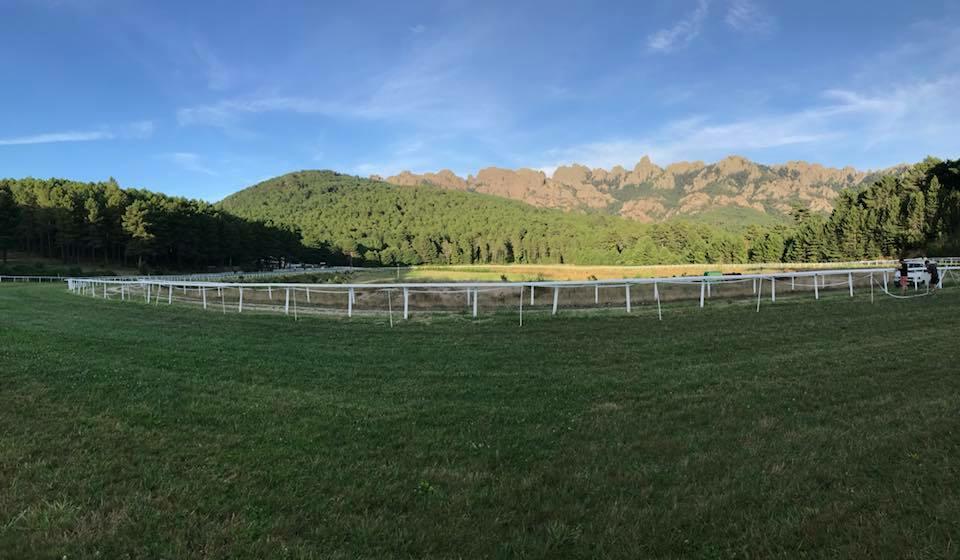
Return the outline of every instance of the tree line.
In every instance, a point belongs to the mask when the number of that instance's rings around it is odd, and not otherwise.
[[[327,171],[304,171],[275,178],[230,196],[221,203],[224,208],[244,217],[294,225],[301,230],[307,246],[321,246],[374,265],[414,264],[560,263],[637,265],[687,263],[808,262],[872,259],[926,252],[937,254],[960,252],[960,162],[929,158],[896,175],[883,176],[866,188],[840,191],[832,214],[817,213],[798,205],[793,212],[793,222],[779,225],[751,226],[734,231],[681,220],[649,225],[610,216],[571,213],[537,208],[514,201],[473,193],[445,190],[430,186],[401,187]]]
[[[783,256],[786,261],[822,261],[872,259],[882,256],[895,257],[926,253],[933,255],[958,254],[960,237],[960,160],[944,161],[934,158],[928,158],[896,176],[884,176],[866,189],[841,191],[831,215],[825,216],[798,209],[794,213],[795,225],[784,242]]]
[[[70,263],[93,262],[153,269],[198,270],[225,267],[258,268],[267,260],[282,261],[304,256],[306,249],[301,245],[299,232],[294,229],[240,218],[202,201],[164,195],[144,190],[121,188],[114,179],[92,183],[55,179],[46,180],[28,178],[20,180],[0,179],[0,249],[5,263],[8,250],[17,250]]]
[[[280,176],[236,193],[217,205],[135,189],[123,189],[114,181],[83,183],[59,179],[0,180],[0,250],[15,249],[71,262],[83,260],[182,270],[221,267],[262,268],[267,263],[295,260],[363,265],[470,264],[609,264],[632,265],[691,263],[803,262],[895,257],[912,252],[957,253],[960,236],[960,162],[928,158],[900,175],[883,177],[865,189],[841,191],[832,214],[819,214],[797,206],[792,225],[754,226],[734,231],[682,220],[647,225],[614,216],[562,212],[486,195],[429,187],[402,187],[327,171],[305,171]]]
[[[220,205],[227,211],[251,219],[295,225],[303,235],[304,244],[352,258],[354,263],[381,265],[408,264],[489,264],[514,263],[639,264],[709,262],[741,263],[760,256],[751,251],[751,238],[757,231],[738,234],[697,223],[679,221],[650,225],[614,216],[574,213],[538,208],[519,202],[477,193],[447,190],[431,186],[403,187],[328,171],[304,171],[277,177],[227,197]]]

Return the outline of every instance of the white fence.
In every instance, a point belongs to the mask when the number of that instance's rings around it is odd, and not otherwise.
[[[94,279],[99,280],[122,281],[126,282],[137,281],[153,282],[158,281],[208,281],[225,280],[231,278],[265,278],[283,276],[292,276],[316,273],[331,273],[350,272],[358,269],[351,267],[312,267],[310,268],[298,268],[280,269],[272,271],[243,272],[237,271],[214,273],[202,273],[175,275],[114,276],[94,277],[84,278],[89,280]],[[27,275],[0,275],[0,283],[7,282],[57,282],[69,279],[61,275],[53,276]]]
[[[850,269],[734,275],[657,278],[627,278],[614,280],[363,284],[245,283],[147,278],[122,280],[98,278],[69,278],[66,283],[72,292],[93,297],[160,304],[188,304],[224,312],[274,312],[298,317],[302,314],[335,313],[352,317],[356,314],[389,313],[392,325],[394,311],[405,320],[414,312],[466,312],[476,317],[483,312],[510,310],[519,312],[521,325],[524,311],[537,310],[556,314],[563,308],[579,309],[620,308],[630,314],[637,305],[653,305],[662,321],[662,301],[694,300],[703,308],[714,296],[730,300],[755,298],[758,312],[764,298],[776,303],[778,295],[807,292],[816,301],[825,292],[841,292],[853,297],[856,290],[869,290],[872,300],[875,291],[893,297],[922,297],[930,293],[918,280],[906,294],[897,294],[893,286],[894,268]],[[942,267],[939,288],[948,274],[959,267]]]
[[[103,279],[125,281],[209,281],[224,280],[232,278],[258,278],[302,275],[316,273],[328,273],[349,272],[357,269],[350,267],[311,267],[309,268],[296,268],[280,269],[269,271],[258,271],[252,272],[232,271],[213,273],[200,273],[165,275],[136,275],[128,276],[96,277]]]
[[[61,276],[34,276],[0,275],[0,283],[7,282],[58,282],[66,280]]]

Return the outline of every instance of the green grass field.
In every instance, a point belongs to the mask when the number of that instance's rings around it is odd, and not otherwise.
[[[708,271],[721,271],[727,273],[755,274],[781,271],[859,268],[877,268],[876,264],[840,263],[806,263],[778,264],[770,263],[754,264],[689,264],[642,266],[538,265],[421,265],[401,268],[381,267],[360,268],[349,274],[337,274],[337,281],[361,283],[432,282],[497,282],[505,280],[515,282],[554,280],[583,280],[688,276],[699,276]],[[330,279],[332,275],[323,273],[312,273],[299,276],[275,276],[272,281],[318,282],[322,278]],[[251,281],[258,282],[267,281],[261,277],[252,277]]]
[[[960,552],[960,347],[960,289],[907,301],[833,295],[817,303],[807,295],[762,306],[671,304],[660,323],[647,309],[629,316],[621,313],[531,315],[519,329],[515,315],[423,317],[390,329],[385,318],[346,319],[205,313],[194,308],[108,301],[71,295],[62,286],[0,285],[0,558],[956,558]]]

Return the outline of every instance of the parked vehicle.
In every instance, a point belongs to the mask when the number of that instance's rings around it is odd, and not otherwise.
[[[922,285],[928,285],[930,281],[930,275],[927,271],[924,263],[925,259],[921,258],[916,258],[912,259],[905,259],[908,269],[908,277],[909,284],[915,287]],[[899,267],[895,272],[894,279],[895,285],[899,283],[901,275]]]

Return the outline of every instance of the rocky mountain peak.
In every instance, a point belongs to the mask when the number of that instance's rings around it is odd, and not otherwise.
[[[796,203],[817,211],[829,211],[838,192],[844,188],[857,187],[868,175],[851,167],[839,169],[802,161],[792,161],[778,165],[762,165],[738,155],[730,155],[711,165],[701,161],[677,162],[662,168],[645,155],[630,170],[618,165],[609,170],[598,168],[594,169],[575,163],[558,167],[549,177],[542,171],[524,168],[515,170],[488,167],[464,179],[447,169],[434,173],[414,174],[406,171],[385,180],[398,185],[431,184],[442,188],[474,191],[518,200],[542,207],[607,212],[647,222],[658,221],[677,216],[692,215],[724,208],[733,208],[785,217]]]

